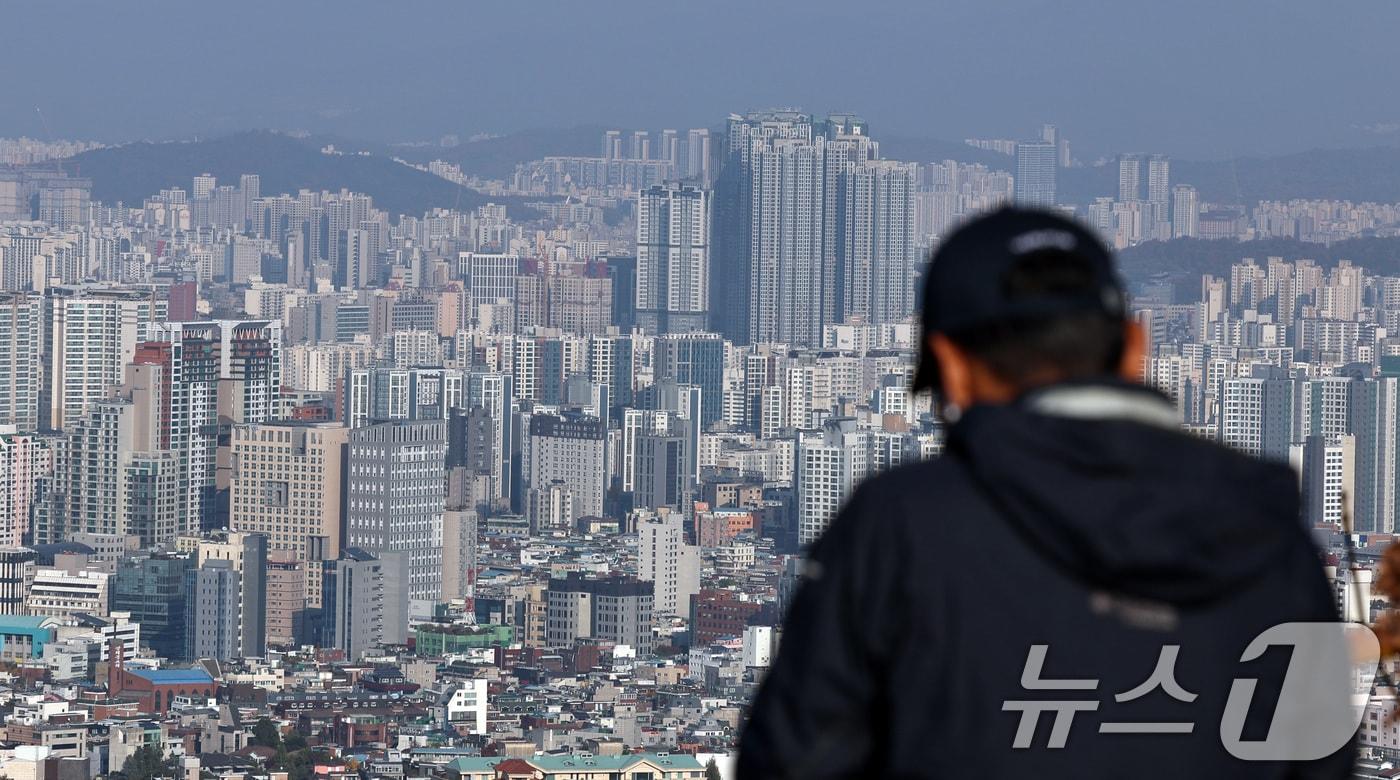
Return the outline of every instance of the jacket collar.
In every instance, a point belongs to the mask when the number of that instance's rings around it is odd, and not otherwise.
[[[1147,387],[1116,380],[1093,380],[1052,385],[1034,390],[1022,396],[1018,404],[1035,413],[1056,417],[1087,420],[1118,420],[1136,422],[1162,428],[1177,429],[1181,423],[1176,411],[1169,399],[1157,391]]]

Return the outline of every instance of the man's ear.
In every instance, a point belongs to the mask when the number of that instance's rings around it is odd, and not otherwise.
[[[944,403],[965,409],[971,406],[973,395],[971,369],[966,353],[955,343],[942,334],[935,333],[928,336],[928,345],[938,366],[941,399]]]
[[[1126,380],[1141,383],[1146,383],[1146,362],[1148,350],[1148,339],[1147,332],[1137,320],[1129,319],[1124,322],[1124,332],[1123,349],[1119,367],[1119,376]]]

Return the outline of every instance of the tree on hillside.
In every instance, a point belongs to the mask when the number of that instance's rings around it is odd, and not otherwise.
[[[273,749],[278,749],[282,743],[280,731],[276,723],[267,717],[261,717],[254,723],[250,745],[269,747]]]

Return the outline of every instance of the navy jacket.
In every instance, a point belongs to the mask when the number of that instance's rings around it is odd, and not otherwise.
[[[787,616],[777,657],[754,702],[740,742],[740,778],[916,777],[965,778],[1346,777],[1351,763],[1350,747],[1314,763],[1244,762],[1226,752],[1220,726],[1228,692],[1237,677],[1259,680],[1241,737],[1264,740],[1288,663],[1287,647],[1241,664],[1243,649],[1265,629],[1283,622],[1336,620],[1333,594],[1299,512],[1296,477],[1291,470],[1176,431],[1167,401],[1149,389],[1109,383],[1036,392],[1011,405],[975,407],[950,428],[947,455],[887,472],[863,483],[809,554],[804,580]],[[1026,702],[1079,701],[1055,747],[1054,710],[1041,713],[1027,741],[1023,732]],[[1175,682],[1118,702],[1151,678],[1165,652]],[[1110,723],[1174,723],[1174,733],[1123,733]],[[1044,688],[1038,680],[1070,681],[1070,687]]]

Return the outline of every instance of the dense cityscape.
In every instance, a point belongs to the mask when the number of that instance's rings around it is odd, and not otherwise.
[[[879,133],[858,115],[779,110],[733,114],[711,128],[603,131],[594,156],[559,154],[519,162],[510,178],[484,177],[447,160],[394,160],[483,197],[476,207],[391,214],[359,191],[264,192],[256,167],[229,181],[204,173],[130,203],[101,201],[73,158],[103,144],[0,138],[0,773],[20,777],[128,777],[691,778],[727,776],[744,710],[775,654],[804,548],[820,536],[852,489],[870,475],[942,452],[945,430],[932,396],[911,393],[919,281],[928,251],[966,218],[1015,201],[1075,213],[1120,250],[1197,238],[1231,246],[1233,262],[1206,274],[1130,273],[1133,314],[1152,337],[1143,376],[1173,398],[1186,431],[1296,468],[1308,523],[1325,549],[1343,614],[1369,621],[1371,569],[1400,517],[1400,279],[1351,262],[1257,255],[1250,242],[1280,237],[1318,244],[1400,235],[1400,203],[1314,199],[1208,202],[1164,154],[1130,153],[1084,162],[1053,124],[1021,140],[967,139],[966,148],[1004,158],[1004,164],[882,157]],[[1376,695],[1360,738],[1364,757],[1400,757],[1394,696]],[[1061,175],[1091,167],[1116,171],[1117,191],[1072,203],[1057,192]],[[1348,530],[1362,566],[1341,562]],[[320,156],[370,155],[327,142]]]

